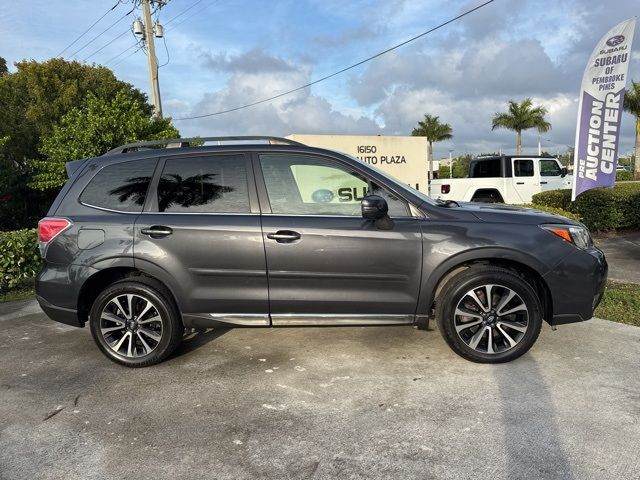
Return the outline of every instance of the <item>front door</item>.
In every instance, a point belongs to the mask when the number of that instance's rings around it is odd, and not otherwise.
[[[151,197],[135,224],[135,263],[144,271],[156,272],[178,291],[181,311],[185,316],[245,325],[269,325],[266,267],[258,203],[249,155],[230,153],[166,158],[159,162],[160,175],[156,174],[151,187]]]
[[[418,299],[422,259],[421,236],[417,218],[412,217],[408,204],[390,190],[375,183],[347,164],[337,159],[314,155],[286,153],[264,153],[255,161],[262,212],[262,225],[268,270],[270,311],[273,325],[316,324],[376,324],[412,322]],[[389,205],[389,213],[393,220],[393,227],[388,230],[377,228],[373,221],[361,218],[360,200],[370,192],[385,197]]]
[[[555,158],[549,158],[547,159],[539,159],[540,183],[540,191],[546,191],[571,188],[571,179],[567,176],[562,177],[562,169]]]

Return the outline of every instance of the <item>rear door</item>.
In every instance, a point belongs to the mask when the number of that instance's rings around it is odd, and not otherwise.
[[[408,204],[389,189],[377,184],[345,162],[324,156],[292,153],[265,153],[255,157],[260,202],[263,212],[262,223],[269,278],[270,311],[273,325],[318,324],[410,323],[413,319],[418,299],[422,260],[422,246],[418,220],[412,216]],[[379,229],[373,221],[362,218],[360,202],[368,192],[384,196],[389,204],[389,211],[394,226],[388,230]]]
[[[265,257],[255,185],[249,157],[242,153],[226,153],[167,157],[160,160],[144,210],[136,222],[134,230],[135,241],[134,248],[136,266],[164,278],[178,293],[178,299],[183,314],[216,319],[251,325],[268,325],[268,297]]]
[[[514,189],[521,203],[530,203],[533,195],[540,192],[540,188],[539,167],[536,161],[532,158],[512,158],[513,183]]]

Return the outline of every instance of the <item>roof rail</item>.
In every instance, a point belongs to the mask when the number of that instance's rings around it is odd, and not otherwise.
[[[223,142],[236,141],[249,141],[258,140],[267,141],[271,144],[279,144],[303,146],[302,143],[282,137],[268,136],[222,136],[220,137],[204,137],[182,138],[162,140],[156,140],[137,142],[123,145],[109,151],[105,155],[126,153],[132,150],[136,150],[147,147],[164,146],[167,148],[186,148],[191,146],[191,143],[200,144],[213,141]]]

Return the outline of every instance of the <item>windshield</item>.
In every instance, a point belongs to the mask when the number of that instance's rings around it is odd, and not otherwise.
[[[352,155],[344,152],[337,152],[359,162],[367,168],[374,170],[379,174],[389,180],[395,185],[417,196],[422,200],[434,206],[436,202],[430,197],[426,194],[414,188],[400,180],[388,173],[370,164],[364,162]]]

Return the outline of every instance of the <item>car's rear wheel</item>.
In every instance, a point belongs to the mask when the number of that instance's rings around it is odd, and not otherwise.
[[[444,338],[454,351],[463,357],[476,362],[487,363],[498,363],[512,360],[526,353],[536,341],[542,325],[542,308],[536,292],[533,287],[516,273],[504,268],[481,266],[474,266],[460,272],[445,285],[437,300],[436,313],[440,330]]]
[[[183,326],[176,308],[171,299],[159,289],[144,283],[125,279],[108,286],[96,299],[90,313],[90,328],[96,344],[107,357],[117,363],[130,367],[142,367],[159,363],[174,351],[181,341],[183,333]]]

